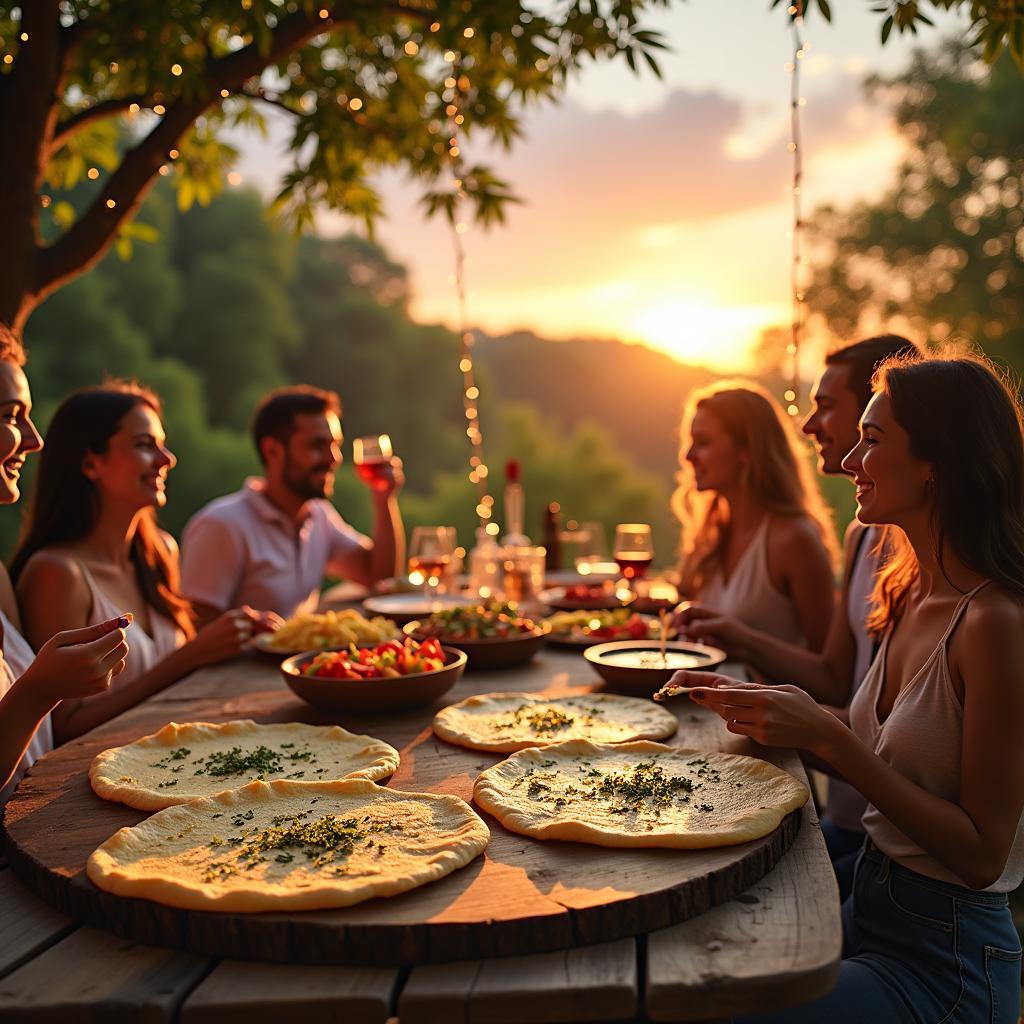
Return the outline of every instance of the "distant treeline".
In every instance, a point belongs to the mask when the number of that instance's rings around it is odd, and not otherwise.
[[[469,480],[456,336],[441,326],[416,324],[408,315],[409,284],[405,270],[376,245],[359,238],[295,237],[272,227],[256,193],[227,191],[208,207],[177,213],[170,190],[156,190],[138,218],[158,231],[156,241],[136,244],[128,260],[111,253],[99,267],[60,291],[39,309],[26,330],[31,381],[42,430],[65,393],[113,377],[134,377],[154,387],[165,399],[169,442],[180,460],[170,479],[165,524],[175,532],[207,500],[234,488],[258,467],[246,430],[252,406],[263,392],[286,383],[307,382],[338,390],[343,400],[346,435],[388,431],[405,463],[408,483],[403,505],[408,523],[454,523],[464,544],[472,543],[475,499]],[[476,350],[482,393],[480,407],[499,516],[502,467],[512,455],[522,461],[527,498],[527,529],[538,535],[542,507],[559,500],[567,516],[605,522],[648,520],[655,526],[659,563],[672,563],[678,536],[667,505],[676,466],[678,417],[689,388],[711,378],[707,371],[685,367],[661,353],[613,341],[553,342],[525,333],[503,338],[480,337]],[[364,490],[345,466],[338,476],[337,503],[346,517],[366,528],[369,509]],[[12,510],[0,518],[3,548],[9,553],[17,533],[18,513]]]

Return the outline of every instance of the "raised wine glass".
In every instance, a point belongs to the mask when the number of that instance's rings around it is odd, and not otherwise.
[[[642,579],[646,574],[653,560],[653,544],[650,524],[619,524],[616,528],[613,550],[613,556],[624,578],[632,589],[635,580]]]
[[[424,597],[436,597],[451,565],[455,547],[455,529],[451,527],[414,527],[409,544],[408,565],[410,583],[423,585]]]
[[[392,444],[388,434],[358,437],[353,440],[353,462],[359,477],[373,489],[384,490],[388,485],[388,473],[393,455]]]

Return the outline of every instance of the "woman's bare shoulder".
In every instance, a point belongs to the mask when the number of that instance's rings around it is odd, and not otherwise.
[[[824,551],[825,549],[817,526],[812,519],[806,516],[784,516],[776,515],[770,520],[768,535],[768,544],[779,555],[795,555],[804,554],[809,550]]]
[[[86,590],[87,586],[81,564],[71,553],[58,548],[42,548],[30,556],[21,573],[16,588],[19,595],[38,589],[49,589],[53,587],[71,587],[75,590]]]
[[[996,641],[1007,634],[1024,636],[1024,595],[1018,595],[994,582],[981,589],[971,601],[965,613],[959,632],[971,641]]]

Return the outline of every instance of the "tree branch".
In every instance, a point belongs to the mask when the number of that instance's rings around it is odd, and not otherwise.
[[[254,101],[261,102],[294,116],[301,117],[303,116],[302,112],[294,109],[278,99],[269,96],[261,90],[255,91],[250,91],[243,89],[237,90],[234,94]]]
[[[139,107],[151,106],[154,100],[150,97],[140,95],[104,100],[83,109],[58,122],[49,146],[49,151],[51,156],[70,140],[79,130],[92,122],[124,112],[136,103]]]
[[[270,48],[263,53],[255,42],[234,52],[207,62],[207,95],[188,99],[180,98],[169,105],[159,124],[136,146],[127,152],[120,166],[109,179],[108,185],[76,222],[52,245],[39,251],[33,290],[38,303],[68,278],[93,266],[108,250],[120,225],[132,217],[152,186],[169,152],[204,111],[219,101],[221,90],[239,92],[249,79],[256,77],[267,67],[317,35],[354,20],[351,11],[340,15],[341,3],[336,3],[327,20],[301,10],[284,18],[273,32]]]

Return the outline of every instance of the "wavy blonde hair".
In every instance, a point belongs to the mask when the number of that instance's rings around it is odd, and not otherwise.
[[[690,446],[693,419],[699,409],[715,416],[737,448],[751,455],[745,483],[753,499],[771,515],[793,518],[807,517],[815,526],[835,571],[839,557],[832,514],[822,496],[807,455],[780,406],[766,390],[751,381],[723,381],[691,393],[682,419],[679,482],[671,500],[672,510],[682,525],[681,546],[680,589],[685,595],[696,595],[720,563],[727,516],[724,501],[717,492],[698,492],[692,468],[684,456]]]

